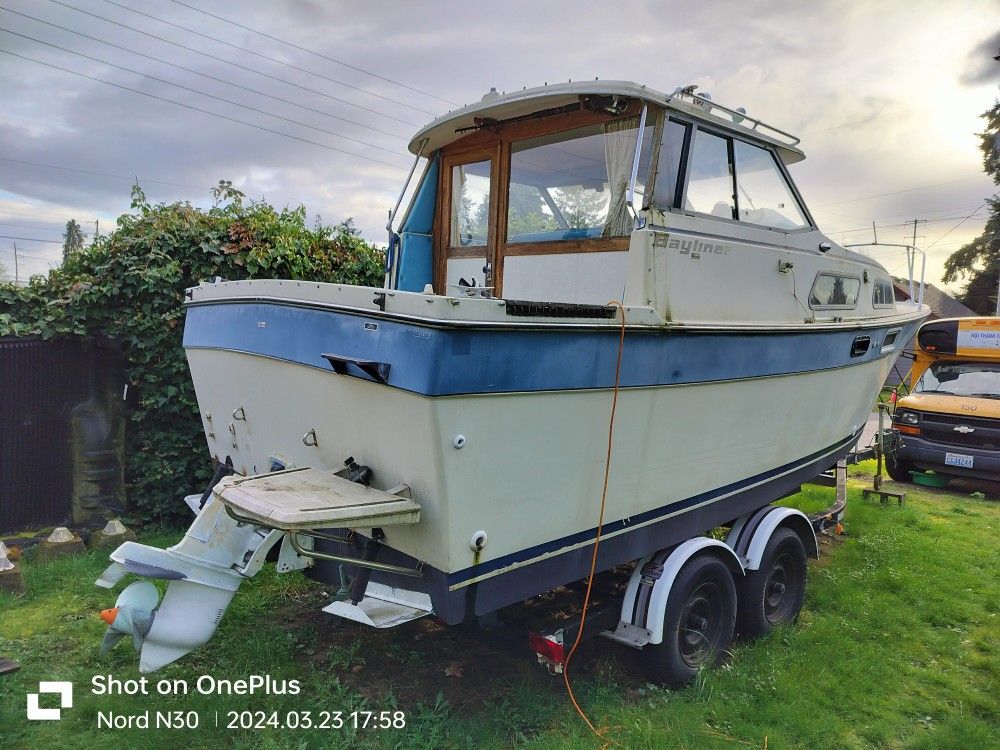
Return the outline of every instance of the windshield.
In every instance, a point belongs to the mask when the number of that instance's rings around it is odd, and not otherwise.
[[[936,393],[950,395],[996,399],[1000,400],[1000,363],[939,363],[931,365],[921,378],[914,391],[918,393]]]
[[[507,221],[507,243],[526,243],[606,237],[626,236],[631,233],[634,223],[626,203],[636,143],[639,116],[514,142],[511,147]],[[654,128],[647,115],[637,178],[638,205],[643,205],[644,177],[648,171],[649,154]]]

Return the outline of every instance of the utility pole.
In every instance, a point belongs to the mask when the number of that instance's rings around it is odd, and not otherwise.
[[[93,239],[95,243],[99,235],[99,219],[95,219],[95,231]]]
[[[910,261],[909,263],[909,267],[911,278],[911,290],[913,287],[914,266],[916,262],[916,254],[917,250],[916,246],[917,236],[917,227],[919,223],[926,223],[926,220],[914,219],[913,222],[913,232],[911,244],[911,249],[906,252]],[[922,288],[919,292],[920,299],[922,300],[923,296],[923,292]]]
[[[913,222],[913,232],[912,245],[915,250],[916,246],[917,232],[917,227],[918,223],[926,223],[926,220],[922,220],[914,219]]]
[[[15,270],[15,286],[19,286],[18,258],[17,252],[16,241],[13,245],[13,249]]]

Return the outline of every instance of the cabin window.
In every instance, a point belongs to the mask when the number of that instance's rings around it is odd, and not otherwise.
[[[485,160],[468,164],[460,164],[452,166],[451,177],[452,198],[451,202],[450,247],[483,247],[487,244],[489,220],[490,190],[490,160]]]
[[[873,291],[873,306],[877,308],[894,306],[894,293],[892,285],[888,281],[882,280],[876,280]]]
[[[856,277],[829,273],[819,273],[810,292],[809,302],[811,307],[815,309],[850,309],[856,307],[861,285],[860,279]]]
[[[653,204],[663,207],[673,207],[677,205],[677,199],[680,193],[680,181],[682,174],[682,158],[685,142],[689,129],[687,125],[668,119],[664,124],[656,164],[656,171]]]
[[[513,142],[511,146],[506,242],[512,244],[629,236],[635,225],[626,203],[637,136],[638,116]],[[646,127],[636,190],[639,195],[643,192],[653,128]]]
[[[730,219],[736,218],[733,173],[730,155],[730,145],[727,139],[699,129],[695,136],[690,158],[691,162],[685,200],[685,209]]]
[[[785,230],[798,229],[808,226],[808,222],[776,161],[775,155],[766,149],[738,140],[733,140],[739,202],[739,219],[746,222]]]

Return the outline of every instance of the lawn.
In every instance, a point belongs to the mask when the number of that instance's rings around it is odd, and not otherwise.
[[[242,588],[211,644],[152,676],[195,682],[201,674],[233,680],[256,674],[301,681],[300,695],[198,696],[95,696],[89,688],[95,674],[137,679],[136,658],[125,641],[101,661],[96,655],[105,625],[95,616],[114,596],[92,585],[106,563],[106,554],[92,553],[79,558],[25,567],[28,595],[0,595],[0,652],[21,661],[21,671],[0,677],[0,748],[107,748],[110,743],[131,748],[316,748],[339,747],[449,748],[531,747],[584,748],[599,746],[570,707],[559,678],[475,635],[423,620],[389,631],[330,625],[318,611],[332,592],[298,574],[277,576],[270,568]],[[797,625],[763,641],[736,644],[726,666],[705,672],[695,684],[678,692],[648,686],[641,677],[641,655],[599,639],[586,645],[573,662],[579,700],[615,746],[629,748],[997,748],[1000,725],[1000,504],[950,492],[911,488],[904,508],[861,504],[862,475],[851,478],[846,537],[825,546],[821,560],[811,564],[807,600]],[[216,729],[213,717],[246,709],[285,716],[288,711],[405,711],[405,729]],[[148,709],[198,711],[198,730],[97,729],[97,712],[137,713]],[[27,722],[24,694],[35,691],[39,680],[71,680],[76,685],[74,706],[57,722]],[[832,490],[813,487],[783,502],[812,511],[830,503]],[[177,534],[148,534],[146,543],[168,546]]]

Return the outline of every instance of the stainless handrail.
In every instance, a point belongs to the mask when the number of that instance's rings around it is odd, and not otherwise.
[[[855,243],[842,245],[846,248],[865,247],[896,247],[905,249],[909,276],[909,298],[919,304],[923,304],[924,298],[926,263],[926,252],[910,244],[890,243],[884,243],[876,241],[871,242]],[[914,269],[916,256],[919,252],[921,259],[921,266],[919,288],[915,289]]]
[[[393,231],[392,226],[394,220],[397,212],[400,206],[406,191],[421,157],[424,148],[430,139],[424,138],[420,143],[415,158],[395,204],[393,208],[389,213],[386,229],[391,235]]]
[[[644,132],[647,113],[647,105],[644,101],[640,116],[637,137],[629,183],[628,196],[626,203],[635,223],[635,228],[638,229],[642,228],[642,223],[634,207],[634,197]]]
[[[739,118],[739,122],[734,120],[734,124],[759,133],[758,127],[764,128],[791,141],[787,145],[794,147],[800,143],[801,139],[789,133],[742,112],[727,107],[695,93],[695,86],[677,88],[668,98],[668,102],[675,97],[684,96],[691,98],[693,102],[708,105],[713,109],[719,109],[734,118]],[[744,120],[753,123],[752,128],[743,125]]]
[[[348,564],[383,572],[392,573],[413,577],[422,577],[423,573],[420,568],[410,568],[358,558],[337,555],[306,549],[299,544],[298,535],[317,538],[325,540],[344,543],[346,540],[309,529],[300,530],[296,531],[273,526],[238,514],[227,504],[223,503],[224,510],[231,518],[239,523],[251,525],[263,529],[281,531],[286,534],[293,549],[300,556],[315,559]]]
[[[410,568],[363,559],[337,555],[303,548],[298,542],[297,537],[299,533],[309,536],[307,531],[299,532],[287,531],[290,544],[297,554],[304,557],[348,564],[383,572],[392,573],[413,577],[422,577],[422,570],[415,568]]]

